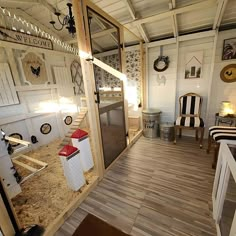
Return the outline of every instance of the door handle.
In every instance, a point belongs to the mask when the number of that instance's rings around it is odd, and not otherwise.
[[[95,90],[94,95],[96,95],[96,98],[95,103],[100,104],[100,99],[99,92],[96,92]]]

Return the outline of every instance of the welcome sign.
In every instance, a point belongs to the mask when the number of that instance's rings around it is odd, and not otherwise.
[[[31,46],[36,47],[38,47],[52,50],[53,49],[53,45],[51,41],[52,40],[42,38],[27,34],[3,28],[0,28],[0,40],[17,43]]]

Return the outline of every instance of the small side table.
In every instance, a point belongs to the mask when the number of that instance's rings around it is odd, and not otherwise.
[[[217,126],[221,125],[234,126],[236,127],[236,115],[220,116],[219,113],[216,113],[215,116],[215,125]]]

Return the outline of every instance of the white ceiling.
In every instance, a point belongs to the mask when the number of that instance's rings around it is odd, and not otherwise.
[[[236,23],[236,0],[91,0],[98,6],[146,42],[167,38],[175,37],[189,33],[228,27],[229,28],[235,27]],[[5,8],[47,31],[65,41],[72,43],[71,37],[68,33],[66,29],[59,31],[54,30],[49,23],[50,20],[57,20],[54,14],[55,9],[65,15],[69,14],[66,4],[72,0],[0,0],[0,6]],[[10,27],[13,25],[20,27],[17,22],[11,20],[4,25]],[[97,38],[96,40],[97,44],[104,42],[104,40]],[[0,22],[2,23],[7,18],[1,17]],[[104,47],[105,51],[110,47]],[[105,29],[101,27],[100,31]],[[100,49],[103,50],[102,44]]]

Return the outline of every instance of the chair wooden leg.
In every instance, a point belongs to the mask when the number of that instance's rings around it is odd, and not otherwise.
[[[179,138],[183,137],[182,136],[182,130],[183,129],[179,128]]]
[[[214,152],[214,159],[212,164],[212,168],[215,169],[217,164],[218,156],[219,151],[220,143],[215,143]]]
[[[196,129],[195,138],[196,136],[196,141],[198,141],[198,129]]]
[[[176,125],[174,128],[174,144],[176,144],[177,133],[178,127]]]
[[[213,139],[212,138],[210,135],[210,134],[209,132],[208,139],[208,146],[207,151],[208,155],[210,152]]]
[[[201,133],[200,140],[200,147],[201,149],[203,145],[202,145],[204,133],[204,127],[200,128]]]

